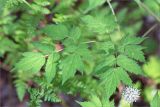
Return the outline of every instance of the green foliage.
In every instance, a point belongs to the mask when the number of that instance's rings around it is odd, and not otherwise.
[[[97,96],[93,96],[89,99],[91,100],[87,102],[77,102],[83,107],[114,107],[114,105],[113,101],[111,102],[108,101],[103,98],[101,101]]]
[[[2,37],[2,39],[0,36],[0,57],[6,52],[11,52],[15,50],[18,46],[12,41],[7,38]],[[11,49],[11,47],[12,47],[12,48]]]
[[[68,31],[66,27],[67,26],[61,25],[49,25],[45,27],[43,31],[46,35],[50,36],[53,40],[59,40],[63,39],[68,36]]]
[[[119,55],[117,59],[117,64],[121,67],[130,72],[137,74],[142,74],[142,71],[140,67],[134,60],[130,59],[126,56],[122,55]]]
[[[0,0],[0,6],[3,5],[0,11],[2,11],[0,25],[0,57],[6,56],[6,60],[10,62],[13,59],[15,63],[6,63],[13,68],[13,75],[15,75],[15,86],[17,90],[18,96],[21,102],[27,90],[30,95],[29,107],[40,107],[42,102],[46,101],[51,102],[62,102],[58,95],[61,93],[75,95],[80,92],[81,97],[90,101],[78,102],[82,107],[113,107],[114,105],[113,101],[110,101],[110,97],[115,93],[116,89],[120,84],[128,86],[132,85],[132,81],[129,75],[132,73],[136,75],[144,75],[138,62],[142,63],[146,61],[143,52],[144,47],[140,44],[147,38],[143,37],[136,37],[135,34],[139,29],[142,22],[137,22],[132,27],[128,27],[128,23],[132,18],[139,19],[131,15],[126,9],[124,10],[117,11],[117,18],[114,12],[116,8],[116,4],[111,4],[113,7],[106,6],[106,0],[82,0],[81,2],[76,0],[35,0],[31,1],[21,0]],[[33,83],[34,87],[30,87],[29,82]],[[127,35],[126,32],[130,32]],[[147,65],[148,70],[149,65]],[[108,0],[109,4],[110,0]]]
[[[131,85],[132,84],[131,80],[128,75],[123,69],[119,67],[119,68],[110,69],[106,72],[103,74],[102,75],[101,79],[102,77],[102,84],[105,84],[105,89],[107,90],[106,93],[107,97],[109,97],[115,92],[116,88],[120,82],[121,81],[127,85]],[[107,77],[109,78],[106,78]]]
[[[160,72],[159,74],[160,70],[160,66],[158,65],[160,65],[160,61],[158,57],[154,56],[151,56],[148,61],[149,62],[145,62],[147,63],[143,65],[143,69],[146,74],[150,77],[155,79],[156,82],[160,81],[159,76],[160,78]]]
[[[84,67],[82,60],[80,56],[76,54],[73,54],[67,57],[61,62],[62,72],[62,83],[63,83],[68,79],[72,77],[73,77],[76,72],[76,70],[83,70],[83,65]]]
[[[32,107],[41,107],[41,103],[44,101],[55,102],[59,102],[61,101],[57,95],[56,95],[53,84],[48,83],[44,78],[36,78],[34,79],[37,84],[38,84],[38,88],[29,88],[29,90],[28,90],[31,96],[30,99],[29,106]]]
[[[6,6],[5,4],[6,8],[9,8],[19,4],[20,3],[21,3],[26,0],[6,0]]]
[[[56,62],[59,58],[59,54],[55,53],[51,53],[53,54],[50,54],[47,60],[46,66],[45,69],[45,75],[48,82],[51,82],[55,76],[56,72],[56,68],[57,64]]]
[[[115,24],[114,20],[111,21],[112,18],[113,20],[113,16],[109,16],[109,15],[105,13],[104,15],[103,11],[99,13],[98,14],[97,16],[96,14],[90,15],[84,15],[86,16],[82,17],[82,21],[86,24],[84,25],[87,26],[89,30],[95,33],[101,34],[110,33],[115,29]]]
[[[23,58],[16,64],[15,69],[25,71],[25,72],[30,71],[34,73],[37,73],[41,69],[45,62],[45,56],[40,53],[32,52],[27,52],[23,54]]]
[[[54,51],[54,47],[52,45],[45,43],[37,42],[33,42],[34,47],[38,50],[44,54],[49,54],[53,52]]]
[[[27,88],[25,81],[21,80],[22,79],[17,79],[15,82],[16,92],[17,90],[18,97],[20,100],[21,101],[22,101],[24,96],[26,92],[26,88]]]
[[[88,6],[86,11],[89,11],[98,7],[99,6],[100,6],[106,1],[104,0],[95,0],[97,1],[92,0],[88,0]]]
[[[158,93],[159,92],[157,92],[154,97],[153,100],[152,100],[150,105],[152,106],[150,107],[158,107],[160,103],[160,97]]]
[[[145,60],[144,55],[142,51],[143,48],[139,46],[135,45],[129,45],[125,47],[127,49],[124,49],[126,54],[127,55],[132,58],[139,61],[144,62]]]

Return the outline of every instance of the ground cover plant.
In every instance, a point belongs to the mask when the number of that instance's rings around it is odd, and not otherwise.
[[[117,106],[124,107],[132,107],[136,106],[141,107],[160,107],[160,60],[158,54],[153,53],[156,49],[160,48],[159,44],[152,39],[149,35],[155,35],[151,32],[155,31],[160,32],[159,28],[160,18],[160,0],[130,0],[126,1],[110,0],[0,0],[0,59],[1,57],[0,65],[1,69],[7,70],[11,75],[12,83],[16,89],[17,96],[20,102],[24,102],[27,98],[27,106],[32,107],[40,107],[47,102],[51,104],[59,103],[64,107],[113,107]],[[64,98],[64,95],[73,97],[78,96],[79,99],[72,101],[77,105],[67,105]],[[147,29],[143,28],[144,24],[144,17],[150,18],[153,26],[149,26]],[[136,105],[136,102],[145,102],[142,104]],[[147,82],[144,83],[144,78]]]

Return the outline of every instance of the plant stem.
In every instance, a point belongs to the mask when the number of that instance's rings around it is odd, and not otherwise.
[[[118,21],[118,20],[115,13],[113,8],[110,2],[110,0],[107,0],[107,2],[111,10],[114,17],[114,19],[117,24],[117,28],[120,33],[121,33],[120,27]]]
[[[159,23],[160,21],[160,17],[159,17],[151,10],[149,9],[151,8],[149,8],[143,3],[139,0],[137,2],[138,5],[140,5],[138,6],[143,8],[150,13],[154,18],[155,16],[155,18]]]
[[[157,24],[154,24],[151,28],[144,33],[142,37],[144,37],[148,35],[151,31],[157,27]]]

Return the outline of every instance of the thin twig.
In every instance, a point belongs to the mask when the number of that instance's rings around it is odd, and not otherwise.
[[[148,35],[151,31],[157,27],[157,24],[154,24],[151,28],[144,33],[142,37],[144,37]]]

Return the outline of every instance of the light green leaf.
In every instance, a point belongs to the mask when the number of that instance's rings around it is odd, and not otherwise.
[[[129,58],[128,57],[123,55],[119,55],[117,59],[117,63],[119,66],[132,73],[139,74],[143,74],[141,69],[139,65],[133,60]]]
[[[154,79],[154,80],[158,82],[158,78],[160,80],[159,76],[160,78],[160,61],[159,57],[154,56],[150,56],[152,57],[149,57],[149,61],[145,64],[143,65],[143,69],[145,73],[146,74],[150,77]]]
[[[56,62],[59,58],[60,57],[58,53],[54,53],[50,54],[47,60],[47,61],[45,69],[45,76],[48,82],[51,82],[53,79],[56,73],[56,69],[57,63]]]
[[[160,105],[160,96],[158,94],[158,92],[157,92],[154,97],[150,104],[151,106],[152,107],[159,107]]]
[[[43,32],[47,35],[49,36],[54,40],[61,40],[68,36],[68,30],[66,26],[61,24],[57,25],[51,24],[49,25],[48,25],[41,31]]]
[[[127,45],[125,48],[125,54],[129,56],[129,57],[142,62],[145,62],[144,52],[143,54],[142,50],[143,48],[137,45]]]
[[[34,73],[38,73],[36,72],[40,71],[41,67],[43,66],[45,62],[45,58],[41,53],[31,52],[27,52],[23,54],[24,57],[15,65],[15,69],[21,70],[24,71],[30,71]]]
[[[63,60],[62,61],[60,66],[62,69],[62,83],[63,83],[67,80],[75,75],[76,71],[76,70],[80,70],[84,68],[83,65],[84,67],[81,57],[77,54],[72,54],[68,56]]]

